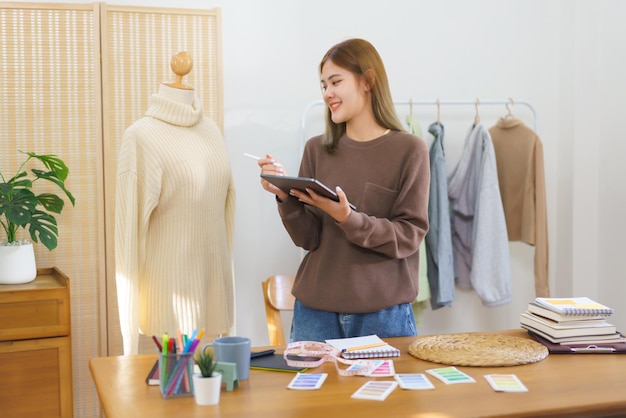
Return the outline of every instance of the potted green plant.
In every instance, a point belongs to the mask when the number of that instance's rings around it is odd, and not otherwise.
[[[41,242],[47,249],[52,250],[57,247],[58,232],[57,221],[53,214],[60,214],[64,206],[64,200],[54,193],[46,192],[36,194],[34,187],[39,180],[44,180],[55,184],[67,196],[73,207],[75,203],[75,197],[65,188],[65,181],[69,173],[69,169],[61,159],[53,154],[37,154],[33,152],[20,152],[26,156],[13,177],[9,177],[0,171],[0,223],[6,235],[6,240],[0,241],[0,284],[7,284],[26,283],[33,280],[36,276],[36,267],[32,243],[28,240],[18,240],[18,232],[20,228],[28,230],[30,238],[33,242]],[[46,170],[32,168],[29,174],[26,168],[27,164],[33,159],[38,161]]]
[[[214,405],[219,403],[221,388],[221,373],[214,371],[218,363],[214,360],[213,349],[210,344],[206,344],[194,358],[195,362],[198,366],[200,373],[193,373],[194,395],[195,400],[198,405]]]

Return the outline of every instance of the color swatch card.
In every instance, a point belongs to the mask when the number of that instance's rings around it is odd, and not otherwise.
[[[380,362],[382,363],[371,371],[365,374],[365,376],[380,377],[389,377],[395,375],[395,370],[393,360],[385,360]]]
[[[503,392],[527,392],[528,390],[525,386],[519,379],[516,375],[510,374],[493,374],[489,375],[485,375],[485,378],[492,387],[494,391]]]
[[[398,386],[398,382],[394,381],[368,381],[357,390],[351,397],[361,399],[378,400],[382,401],[386,399],[389,394]]]
[[[440,380],[446,384],[467,383],[474,383],[476,382],[473,378],[452,366],[446,367],[426,370],[426,372],[430,374]]]
[[[412,374],[397,374],[393,377],[398,381],[400,388],[407,390],[426,390],[435,388],[431,381],[427,377],[426,375],[419,373]]]
[[[358,363],[350,365],[346,370],[349,371],[356,371],[361,369],[365,369],[362,371],[355,374],[365,376],[372,371],[375,370],[385,362],[382,360],[363,360]]]
[[[325,380],[327,376],[327,373],[298,373],[290,382],[287,387],[288,389],[303,390],[315,390],[320,389]]]

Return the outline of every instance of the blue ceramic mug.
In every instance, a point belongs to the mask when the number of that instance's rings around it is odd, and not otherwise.
[[[217,361],[224,362],[236,363],[237,367],[237,377],[239,381],[248,379],[250,366],[251,345],[251,341],[248,337],[230,336],[227,336],[214,339],[212,343],[207,344],[202,348],[213,347],[215,360]]]

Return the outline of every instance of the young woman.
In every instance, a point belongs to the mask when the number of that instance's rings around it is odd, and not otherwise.
[[[299,176],[315,178],[332,188],[336,188],[339,202],[320,196],[311,190],[292,190],[287,194],[262,178],[262,188],[276,195],[279,213],[286,229],[296,245],[308,251],[297,272],[293,293],[296,299],[290,341],[313,341],[376,334],[381,337],[413,336],[417,333],[411,304],[416,298],[418,291],[419,247],[428,229],[429,157],[426,144],[419,138],[404,131],[395,111],[384,66],[376,49],[367,40],[351,39],[333,46],[323,57],[319,67],[323,97],[326,106],[326,133],[307,140],[299,171]],[[285,174],[283,166],[269,154],[258,162],[263,174]]]

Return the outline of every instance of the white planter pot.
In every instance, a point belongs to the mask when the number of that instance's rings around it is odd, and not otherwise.
[[[203,377],[200,373],[193,374],[194,396],[197,405],[215,405],[219,403],[221,389],[222,377],[220,373],[214,372],[211,377]]]
[[[37,276],[35,257],[32,243],[18,245],[0,245],[0,284],[21,284],[33,281]]]

